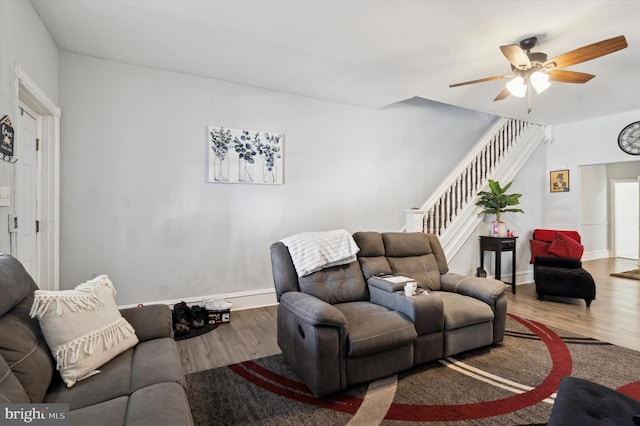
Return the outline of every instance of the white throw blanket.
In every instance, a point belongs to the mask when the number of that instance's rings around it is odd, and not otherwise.
[[[311,232],[298,234],[282,239],[281,242],[288,248],[299,278],[328,267],[350,263],[356,260],[356,255],[360,250],[353,238],[346,230],[336,230],[324,232]]]

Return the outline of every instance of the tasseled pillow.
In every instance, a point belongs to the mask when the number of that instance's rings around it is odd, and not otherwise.
[[[133,328],[121,315],[115,302],[116,291],[107,275],[102,275],[77,286],[74,290],[56,291],[36,290],[30,315],[38,318],[43,335],[57,363],[57,368],[68,387],[73,386],[77,381],[98,373],[96,369],[139,342]]]

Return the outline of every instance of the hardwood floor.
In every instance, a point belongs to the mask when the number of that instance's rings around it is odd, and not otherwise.
[[[591,273],[596,283],[596,298],[588,309],[583,299],[559,298],[547,298],[543,301],[537,300],[534,283],[517,286],[517,295],[508,293],[508,312],[552,326],[635,350],[640,351],[640,281],[608,276],[612,272],[620,272],[639,268],[636,261],[617,258],[607,258],[583,262],[583,267]]]
[[[196,372],[280,353],[276,338],[276,306],[270,306],[231,312],[231,322],[221,325],[211,332],[189,339],[182,340],[177,342],[185,374]]]
[[[612,272],[619,272],[639,268],[634,260],[609,258],[583,262],[583,267],[591,273],[596,283],[597,289],[596,298],[588,309],[583,299],[547,298],[543,301],[538,300],[535,291],[535,283],[517,285],[517,294],[513,295],[509,287],[505,287],[508,297],[508,312],[516,315],[552,326],[635,350],[640,351],[640,281],[608,276]],[[178,342],[178,347],[186,374],[280,353],[276,339],[276,306],[272,306],[231,312],[231,323],[221,325],[215,330],[204,335]]]

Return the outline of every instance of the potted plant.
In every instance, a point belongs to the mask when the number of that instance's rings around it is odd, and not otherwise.
[[[482,191],[477,194],[480,198],[475,204],[484,208],[480,214],[495,214],[495,220],[493,227],[492,235],[502,237],[506,236],[506,225],[501,220],[501,213],[508,212],[524,213],[523,209],[515,208],[510,208],[510,206],[515,206],[519,204],[519,199],[522,194],[505,194],[514,181],[511,181],[502,188],[499,182],[489,179],[488,183],[490,191]]]

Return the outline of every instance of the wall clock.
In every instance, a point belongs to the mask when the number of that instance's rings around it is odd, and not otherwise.
[[[632,155],[640,155],[640,121],[638,121],[628,125],[624,128],[623,128],[618,137],[618,144],[620,148],[626,153]]]

